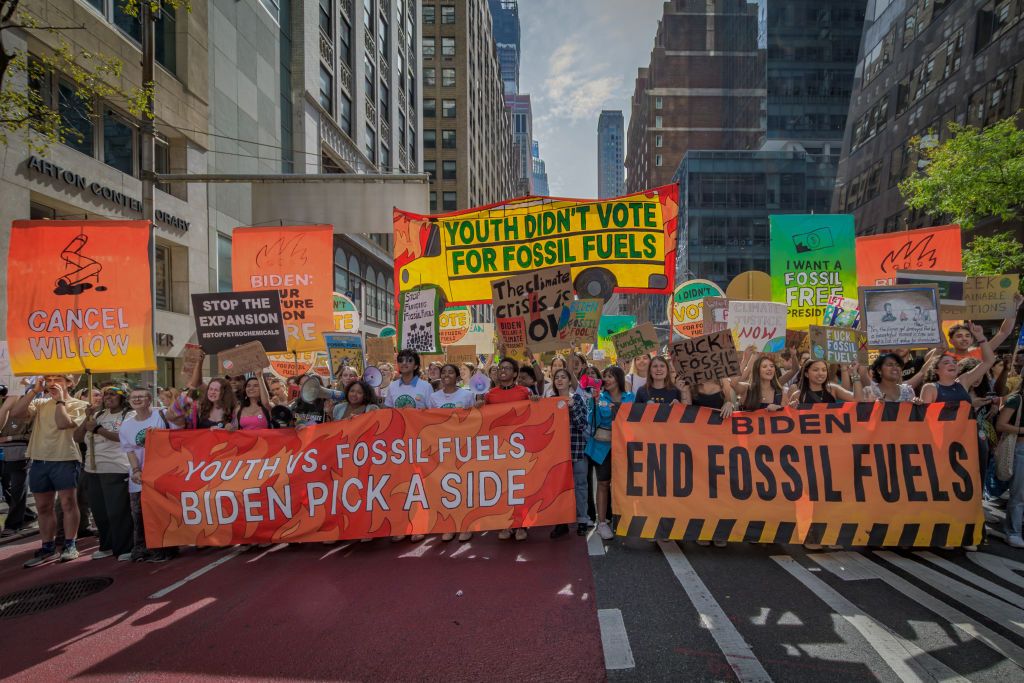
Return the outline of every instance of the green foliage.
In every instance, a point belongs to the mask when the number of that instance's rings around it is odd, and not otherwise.
[[[962,265],[964,273],[973,276],[1024,273],[1024,248],[1012,232],[1002,232],[989,236],[975,236],[963,250]],[[1024,294],[1024,280],[1021,280],[1021,290]]]
[[[910,142],[927,164],[923,171],[900,182],[899,187],[908,207],[925,211],[932,215],[948,215],[965,230],[970,230],[982,219],[994,217],[1007,221],[1020,217],[1024,201],[1024,131],[1018,129],[1012,116],[983,129],[955,124],[949,126],[951,137],[938,146],[916,137]]]

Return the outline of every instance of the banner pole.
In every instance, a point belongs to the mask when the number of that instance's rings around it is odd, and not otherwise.
[[[95,432],[90,430],[88,437],[88,452],[90,468],[94,471],[96,470],[95,445]],[[91,370],[87,369],[85,370],[87,381],[88,400],[91,406],[94,386],[93,377]]]

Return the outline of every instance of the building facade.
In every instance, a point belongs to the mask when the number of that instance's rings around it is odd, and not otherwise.
[[[532,171],[533,193],[539,196],[549,196],[550,192],[547,175],[545,161],[540,157],[539,142],[534,140],[531,147],[532,153]]]
[[[603,110],[599,117],[597,135],[598,198],[609,198],[621,196],[626,193],[625,184],[624,148],[625,144],[623,115],[621,110]]]
[[[518,0],[488,0],[492,20],[493,32],[504,90],[505,94],[518,94],[519,88],[521,42],[520,25],[518,11]]]
[[[915,135],[938,142],[949,138],[948,124],[953,122],[983,127],[1019,112],[1024,104],[1024,2],[1018,0],[868,0],[860,58],[855,77],[833,205],[833,211],[853,213],[858,234],[874,234],[930,225],[943,219],[906,209],[896,183],[920,169],[918,157],[907,145]]]
[[[448,212],[501,201],[514,195],[511,119],[505,108],[502,83],[492,31],[490,12],[486,0],[475,0],[454,4],[440,4],[427,0],[422,3],[423,119],[424,170],[430,175],[430,212]]]
[[[513,170],[515,187],[514,194],[518,196],[525,196],[535,194],[533,183],[533,177],[532,146],[533,142],[532,109],[530,94],[505,94],[505,104],[511,115],[512,129],[512,138],[514,165]]]
[[[758,49],[758,6],[742,0],[671,0],[664,3],[664,12],[657,29],[649,66],[640,68],[635,82],[626,146],[626,191],[633,192],[670,183],[686,151],[690,149],[754,149],[765,134],[762,120],[765,95],[763,51]]]

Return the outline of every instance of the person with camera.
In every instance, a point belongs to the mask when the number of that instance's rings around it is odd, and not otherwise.
[[[79,449],[73,438],[74,431],[86,418],[87,403],[70,397],[70,390],[75,383],[72,375],[48,375],[36,379],[34,385],[11,407],[10,418],[18,420],[28,417],[34,423],[25,456],[33,461],[29,471],[29,488],[33,495],[39,520],[41,547],[25,564],[28,569],[54,560],[70,561],[78,558],[77,537],[80,518],[76,496],[81,464]],[[62,509],[65,538],[63,549],[59,554],[55,546],[56,526],[55,503],[58,499]],[[45,397],[35,398],[45,392]]]

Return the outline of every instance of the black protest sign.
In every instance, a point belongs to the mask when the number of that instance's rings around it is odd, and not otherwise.
[[[215,353],[232,348],[244,342],[259,341],[266,352],[282,352],[288,350],[281,308],[280,295],[277,290],[229,292],[191,295],[199,346],[207,353]]]
[[[673,355],[677,375],[692,385],[732,376],[737,376],[741,373],[739,356],[736,351],[732,335],[729,329],[696,337],[673,342]]]

